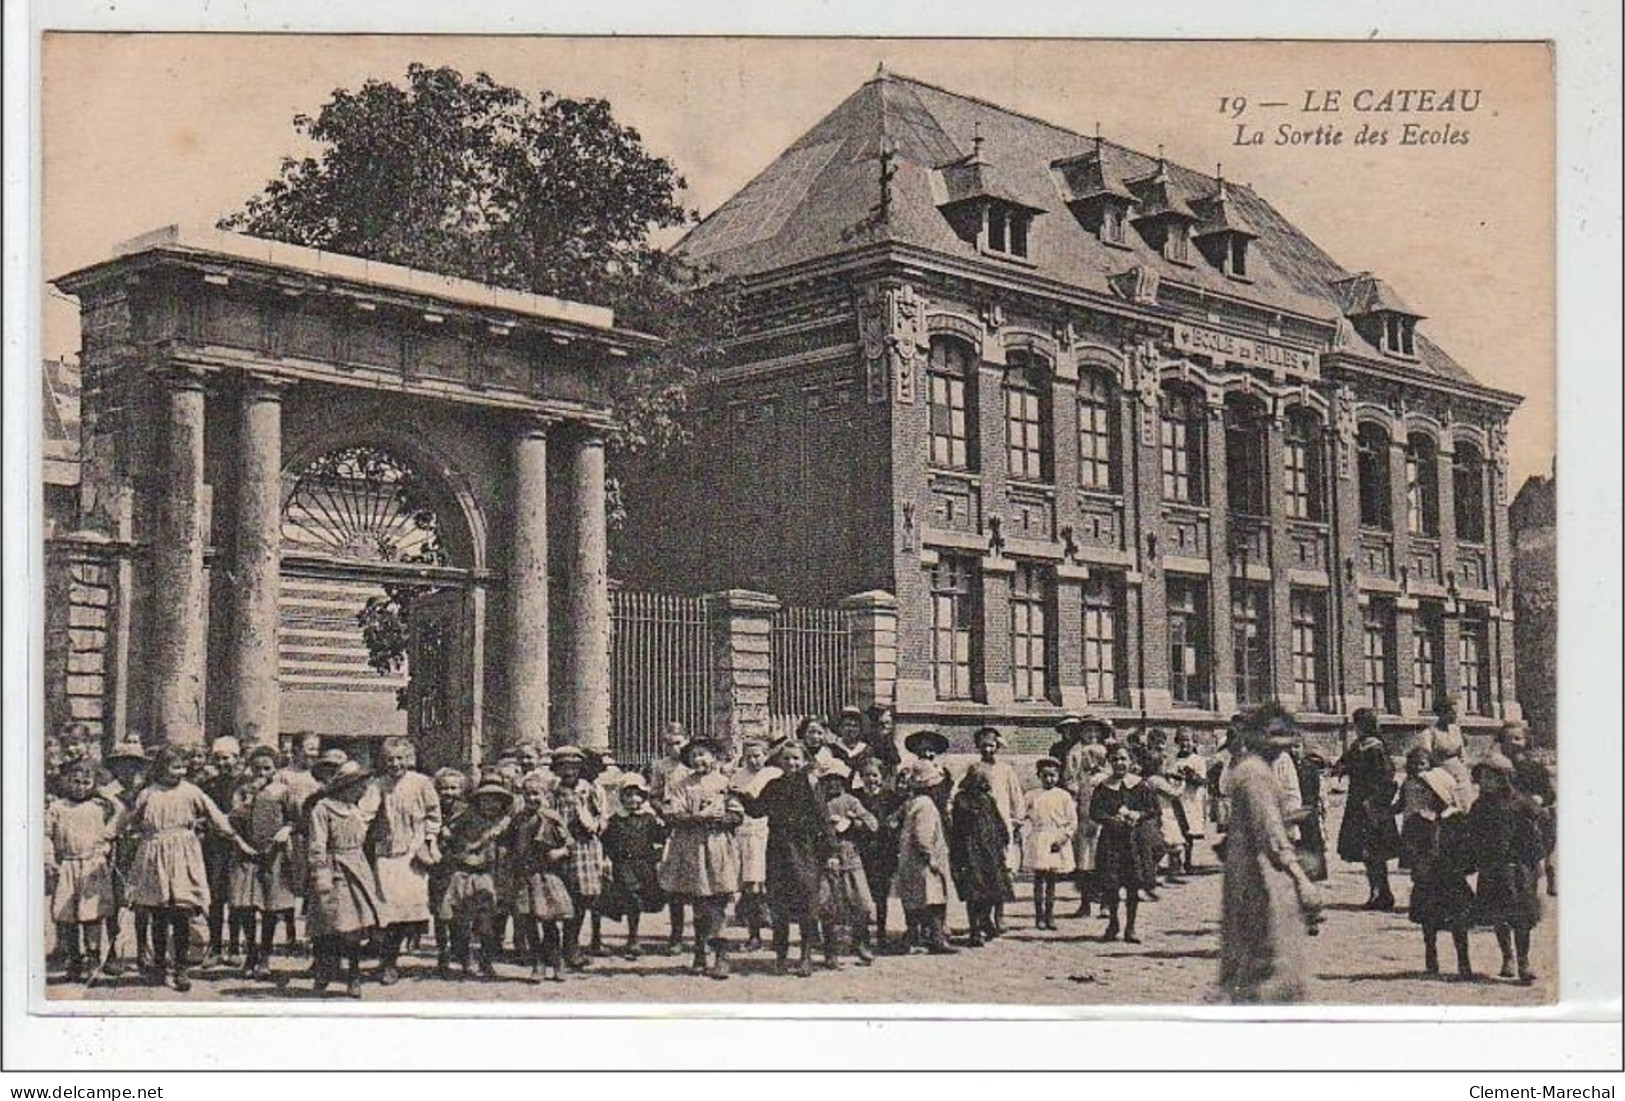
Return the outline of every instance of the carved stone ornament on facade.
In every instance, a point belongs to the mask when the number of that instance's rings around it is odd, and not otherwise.
[[[1159,288],[1159,275],[1147,267],[1137,265],[1110,277],[1109,283],[1114,292],[1126,300],[1138,304],[1151,304],[1156,302]]]
[[[1158,416],[1161,388],[1158,351],[1153,341],[1143,341],[1135,348],[1133,355],[1136,381],[1141,407],[1141,441],[1144,446],[1154,446],[1157,441]]]
[[[924,302],[909,284],[894,287],[869,286],[858,300],[859,340],[866,368],[866,396],[870,403],[885,402],[890,391],[899,404],[913,404],[915,400],[914,370],[919,350],[927,340]]]
[[[1358,424],[1354,392],[1350,386],[1338,386],[1336,397],[1336,428],[1338,440],[1338,475],[1340,479],[1350,479],[1353,473],[1353,458],[1357,443]]]
[[[1503,505],[1508,503],[1509,464],[1507,431],[1506,424],[1500,421],[1490,424],[1490,446],[1494,469],[1496,501]]]

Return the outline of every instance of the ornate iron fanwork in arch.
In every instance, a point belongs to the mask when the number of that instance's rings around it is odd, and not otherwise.
[[[331,451],[312,461],[298,476],[284,512],[283,537],[288,550],[358,562],[447,565],[449,561],[442,542],[440,518],[427,501],[414,467],[397,456],[377,447],[349,447]]]

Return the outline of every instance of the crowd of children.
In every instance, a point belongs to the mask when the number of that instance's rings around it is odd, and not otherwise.
[[[377,772],[310,737],[296,738],[284,763],[275,749],[218,738],[208,749],[120,744],[98,764],[83,752],[66,754],[51,787],[46,823],[48,882],[60,964],[72,982],[122,974],[120,912],[134,910],[135,961],[147,981],[190,989],[193,939],[203,936],[202,965],[238,968],[248,980],[289,982],[294,973],[270,967],[278,929],[294,951],[295,911],[303,910],[313,988],[362,996],[362,958],[377,956],[379,984],[399,982],[401,953],[432,933],[439,975],[493,979],[503,958],[528,965],[531,982],[558,982],[604,955],[603,922],[626,924],[622,955],[638,958],[643,915],[668,911],[667,955],[693,949],[692,971],[721,981],[731,975],[730,908],[754,952],[769,932],[775,973],[809,976],[815,960],[839,968],[844,948],[864,967],[879,953],[953,953],[1003,935],[1019,871],[1031,875],[1033,928],[1055,931],[1057,885],[1076,884],[1081,918],[1098,905],[1106,941],[1140,942],[1139,906],[1195,869],[1199,841],[1226,828],[1228,750],[1202,755],[1187,732],[1119,735],[1105,717],[1069,715],[1058,724],[1059,741],[1036,762],[1036,785],[1023,786],[995,727],[975,732],[976,757],[956,779],[941,760],[949,741],[933,730],[911,732],[899,754],[886,722],[847,708],[833,726],[808,719],[793,738],[746,740],[730,752],[671,723],[647,775],[621,770],[607,753],[521,742],[481,769],[420,774],[408,739],[385,739]],[[1529,932],[1540,916],[1536,870],[1551,854],[1550,776],[1527,759],[1519,730],[1473,772],[1474,794],[1425,746],[1413,751],[1406,781],[1397,786],[1370,715],[1357,715],[1355,743],[1333,771],[1350,776],[1350,804],[1337,852],[1366,866],[1374,908],[1392,908],[1385,861],[1397,854],[1414,879],[1409,916],[1423,928],[1428,970],[1437,970],[1436,934],[1451,933],[1461,973],[1471,973],[1466,932],[1478,923],[1494,926],[1508,973],[1529,981]],[[1318,791],[1325,763],[1298,748],[1271,761],[1282,814],[1310,880],[1326,876]],[[949,940],[947,905],[962,900],[969,922],[960,946]],[[887,910],[895,896],[905,921],[901,940],[888,938]]]

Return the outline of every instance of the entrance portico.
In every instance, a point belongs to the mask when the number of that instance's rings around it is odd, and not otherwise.
[[[605,373],[653,339],[615,327],[611,311],[217,231],[168,228],[125,243],[114,258],[55,281],[82,301],[85,453],[80,524],[131,562],[129,612],[108,631],[129,647],[129,675],[115,679],[106,714],[128,716],[114,735],[184,743],[231,731],[253,742],[291,732],[279,711],[293,686],[283,676],[284,577],[317,578],[421,595],[423,632],[441,647],[433,729],[415,729],[426,764],[477,759],[493,745],[527,736],[607,746],[609,693],[604,441],[611,424]],[[325,496],[309,497],[318,472]]]

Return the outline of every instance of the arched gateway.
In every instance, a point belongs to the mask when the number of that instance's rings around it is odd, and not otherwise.
[[[307,729],[339,738],[410,732],[426,765],[481,757],[490,746],[522,736],[607,745],[609,616],[604,496],[604,433],[610,424],[604,372],[653,338],[615,328],[611,311],[212,230],[168,228],[125,243],[112,259],[55,281],[81,300],[84,433],[79,533],[104,549],[113,583],[105,625],[107,736],[190,743],[227,731],[256,741]]]

